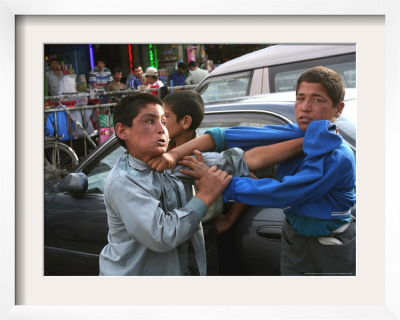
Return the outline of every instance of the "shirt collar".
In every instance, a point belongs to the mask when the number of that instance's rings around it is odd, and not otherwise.
[[[142,171],[150,170],[150,169],[146,163],[141,160],[138,159],[134,157],[128,153],[128,160],[129,166],[137,170]]]

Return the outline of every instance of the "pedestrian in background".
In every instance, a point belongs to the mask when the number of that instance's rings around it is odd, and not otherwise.
[[[122,74],[122,69],[117,67],[113,69],[113,75],[112,73],[113,78],[113,82],[109,83],[105,86],[105,91],[113,91],[124,90],[126,89],[126,85],[122,83],[121,84]]]
[[[146,79],[143,73],[143,71],[141,65],[137,64],[133,66],[133,73],[129,74],[126,81],[126,86],[127,88],[131,88],[138,89],[138,86],[141,85],[145,85],[147,84]]]
[[[161,100],[167,93],[167,90],[163,89],[167,89],[164,85],[162,81],[159,80],[158,71],[156,68],[152,67],[148,67],[146,70],[145,77],[146,77],[147,85],[150,89],[159,89],[150,91],[153,95],[160,96]],[[159,95],[159,91],[161,91],[160,93]]]
[[[194,85],[198,84],[209,74],[208,70],[200,69],[195,61],[190,61],[188,65],[190,70],[189,72],[189,76],[186,78],[185,83],[185,84],[190,85]]]
[[[89,85],[94,89],[104,89],[105,86],[109,83],[113,81],[113,79],[111,71],[106,67],[105,66],[105,60],[103,59],[98,59],[97,64],[97,66],[89,72]]]
[[[169,80],[172,81],[172,86],[183,86],[185,85],[186,75],[185,73],[187,69],[187,65],[183,62],[179,62],[177,67],[177,71],[176,71],[171,75]]]
[[[47,81],[48,87],[48,91],[50,96],[55,96],[60,94],[60,83],[64,76],[64,75],[61,69],[59,69],[59,64],[58,60],[54,58],[50,60],[49,64],[50,70],[46,72]]]

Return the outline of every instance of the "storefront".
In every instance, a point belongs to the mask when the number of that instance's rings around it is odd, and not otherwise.
[[[197,62],[200,67],[211,71],[219,65],[227,61],[248,53],[257,50],[267,47],[267,44],[81,44],[77,45],[49,44],[45,44],[45,53],[46,69],[48,69],[47,61],[52,57],[56,57],[60,62],[61,67],[65,73],[73,73],[79,75],[85,75],[87,80],[90,70],[94,68],[98,59],[105,59],[106,67],[112,70],[116,67],[122,68],[123,72],[123,83],[129,74],[133,72],[133,65],[140,64],[145,72],[147,67],[152,66],[159,69],[160,77],[162,81],[166,82],[169,75],[175,72],[178,62],[182,61],[188,63],[193,60]]]
[[[268,44],[208,44],[204,46],[204,50],[209,60],[213,61],[214,68],[221,64],[225,62],[246,54],[251,52],[259,50],[269,46]]]

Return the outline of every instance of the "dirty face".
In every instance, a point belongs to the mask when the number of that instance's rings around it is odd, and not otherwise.
[[[131,128],[118,122],[116,129],[116,133],[120,139],[124,140],[128,150],[132,156],[145,162],[146,162],[151,158],[165,153],[168,146],[169,138],[168,131],[165,126],[166,122],[163,108],[157,104],[149,104],[146,107],[141,109],[138,115],[133,119]]]
[[[333,122],[340,116],[344,107],[344,103],[340,102],[337,106],[333,106],[333,103],[324,86],[318,83],[301,82],[296,98],[295,107],[295,115],[297,123],[301,130],[306,130],[310,122],[316,120],[329,120]]]

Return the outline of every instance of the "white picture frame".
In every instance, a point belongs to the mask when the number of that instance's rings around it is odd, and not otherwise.
[[[399,258],[398,247],[399,205],[396,200],[400,193],[397,181],[399,178],[396,121],[399,117],[399,30],[399,5],[397,1],[384,0],[356,1],[311,0],[304,3],[284,0],[268,1],[243,1],[193,3],[188,1],[169,3],[158,0],[149,5],[138,5],[124,0],[110,5],[92,1],[55,1],[1,0],[1,87],[5,92],[1,106],[2,116],[7,115],[7,121],[3,121],[3,135],[1,139],[1,241],[1,318],[8,319],[161,319],[261,319],[266,318],[293,319],[297,318],[322,319],[399,319]],[[308,33],[316,23],[326,27],[326,20],[343,17],[344,23],[333,26],[340,35],[326,34],[330,42],[359,42],[361,46],[366,46],[365,39],[347,35],[343,25],[351,27],[350,18],[365,17],[365,29],[376,42],[370,44],[371,55],[366,55],[378,69],[365,70],[365,60],[358,62],[357,78],[365,87],[368,94],[361,92],[358,103],[363,107],[373,100],[374,106],[367,106],[368,115],[361,111],[358,120],[358,141],[357,160],[362,166],[357,175],[358,191],[365,194],[358,205],[359,218],[358,238],[362,240],[358,244],[358,260],[373,264],[365,267],[366,275],[359,267],[357,277],[347,279],[345,290],[338,288],[345,280],[334,277],[323,279],[327,292],[313,292],[311,288],[320,288],[319,278],[311,277],[306,280],[299,278],[279,278],[227,277],[222,279],[204,278],[185,279],[178,277],[129,279],[125,278],[108,278],[99,282],[98,278],[54,277],[41,277],[41,258],[23,244],[30,241],[41,243],[40,233],[30,230],[39,228],[43,221],[34,220],[20,230],[16,229],[21,216],[30,220],[31,210],[39,215],[43,204],[38,191],[27,189],[35,186],[35,178],[41,179],[41,172],[30,172],[42,164],[36,153],[38,141],[42,138],[41,123],[42,115],[25,108],[28,102],[34,107],[41,100],[42,77],[37,68],[26,63],[32,60],[41,67],[43,53],[34,48],[28,52],[16,52],[19,43],[32,40],[16,37],[17,19],[26,17],[24,26],[33,27],[42,32],[48,21],[64,32],[78,32],[74,27],[81,25],[80,17],[85,16],[96,25],[102,15],[113,16],[113,28],[126,15],[138,15],[144,19],[149,17],[147,29],[129,29],[121,22],[121,30],[134,34],[137,42],[171,42],[178,38],[171,31],[180,32],[187,42],[205,43],[226,37],[228,44],[235,36],[244,39],[253,39],[247,30],[264,31],[263,27],[258,28],[257,17],[269,17],[275,35],[265,35],[266,43],[281,42],[310,42],[314,38]],[[222,26],[215,21],[218,16],[238,17],[237,24],[243,27],[239,34],[218,34]],[[111,35],[93,31],[92,42],[109,42],[122,43],[127,40],[124,33]],[[191,28],[184,32],[172,24],[184,17],[188,27],[195,19],[199,33],[192,37]],[[90,286],[93,295],[68,303],[67,298],[61,302],[56,296],[78,296]],[[378,234],[363,234],[363,230],[372,230],[362,216],[364,210],[369,216],[369,223],[376,218]],[[52,36],[41,36],[39,32],[33,42],[40,45],[42,38],[51,41]],[[359,287],[361,281],[364,286],[353,292],[365,291],[359,296],[353,297],[352,284]],[[383,32],[384,38],[374,38],[375,27]],[[36,75],[29,85],[24,77],[26,69],[26,76]],[[68,15],[69,23],[57,23],[64,20],[59,15]],[[29,133],[32,120],[40,124]],[[379,259],[375,269],[370,254]],[[320,30],[315,30],[315,40],[321,39]],[[304,293],[295,300],[292,291]],[[330,292],[340,292],[335,302]],[[232,293],[233,305],[224,296]],[[162,300],[158,293],[172,293]],[[384,50],[375,48],[376,43],[384,44]],[[85,39],[85,35],[75,33],[78,40]],[[383,54],[385,62],[373,60]],[[220,296],[206,290],[211,286]],[[155,298],[140,300],[138,290],[142,296]],[[374,131],[376,140],[371,139],[369,131]],[[368,172],[369,166],[376,164],[369,176]],[[98,293],[108,298],[96,299]],[[163,32],[155,33],[152,25]],[[371,200],[369,196],[376,197],[378,204]],[[373,119],[385,121],[370,124]],[[84,32],[91,32],[89,23]],[[29,290],[25,290],[24,283],[29,283]],[[369,235],[378,239],[370,242]],[[311,26],[304,22],[308,16]],[[300,24],[304,29],[292,28]],[[65,34],[64,39],[74,38]],[[328,300],[323,304],[324,294]],[[384,18],[383,27],[379,18]],[[114,294],[122,299],[113,299]],[[375,297],[374,291],[381,293]],[[368,51],[361,47],[360,52]],[[26,137],[34,139],[27,142]],[[17,264],[23,260],[23,266]]]

